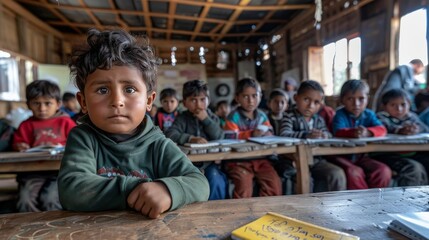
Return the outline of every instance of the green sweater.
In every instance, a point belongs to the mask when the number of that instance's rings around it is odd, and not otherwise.
[[[154,126],[151,120],[144,120],[141,132],[125,141],[117,143],[104,134],[91,123],[88,117],[84,117],[81,124],[71,130],[67,142],[58,177],[59,195],[62,206],[67,210],[82,211],[127,210],[127,197],[139,183],[151,181],[160,181],[166,185],[172,197],[171,211],[184,205],[194,202],[207,200],[209,195],[209,186],[205,177],[191,162],[181,150],[171,140],[166,138],[159,129]]]

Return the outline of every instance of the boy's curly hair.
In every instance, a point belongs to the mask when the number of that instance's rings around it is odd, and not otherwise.
[[[147,87],[148,92],[156,90],[156,79],[157,69],[159,62],[155,56],[152,48],[149,44],[147,38],[143,37],[136,39],[124,30],[120,30],[100,31],[96,29],[89,29],[87,36],[87,40],[85,44],[73,48],[69,64],[71,77],[74,78],[75,84],[83,93],[88,75],[99,69],[107,70],[115,66],[127,66],[134,67],[140,71]]]

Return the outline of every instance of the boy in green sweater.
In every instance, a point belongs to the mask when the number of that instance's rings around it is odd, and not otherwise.
[[[209,188],[207,180],[172,141],[166,138],[145,113],[150,110],[155,99],[157,61],[150,46],[145,39],[136,39],[124,31],[118,30],[100,32],[92,28],[88,33],[87,44],[73,50],[70,65],[71,73],[79,90],[77,97],[83,111],[88,113],[80,119],[81,124],[74,128],[69,134],[59,174],[59,193],[61,203],[65,209],[77,211],[93,211],[133,209],[151,218],[156,218],[163,212],[176,209],[186,204],[199,201],[207,201],[209,194]]]

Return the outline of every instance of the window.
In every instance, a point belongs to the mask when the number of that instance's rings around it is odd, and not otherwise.
[[[355,38],[349,39],[344,38],[337,41],[333,43],[328,44],[323,47],[323,57],[324,67],[323,71],[324,73],[325,91],[326,95],[339,95],[342,84],[347,80],[352,79],[360,79],[360,72],[361,50],[361,41],[359,37]]]
[[[19,91],[20,93],[19,83],[18,60],[10,55],[9,53],[0,50],[0,100],[10,100],[8,101],[20,100]]]
[[[426,19],[426,9],[420,9],[403,16],[400,21],[399,46],[399,65],[408,64],[411,60],[416,59],[422,60],[423,64],[427,65],[428,61],[427,52],[426,27],[427,20]],[[415,77],[417,81],[421,84],[421,88],[425,88],[426,84],[425,72]]]

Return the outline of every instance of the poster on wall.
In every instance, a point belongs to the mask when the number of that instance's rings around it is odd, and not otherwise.
[[[158,96],[161,91],[166,88],[172,88],[177,90],[180,100],[182,100],[182,87],[185,82],[196,79],[201,80],[207,82],[206,70],[205,65],[201,64],[178,64],[174,66],[168,65],[160,65],[158,72],[158,79],[157,90]],[[159,98],[157,98],[156,103],[159,107],[160,103]]]

